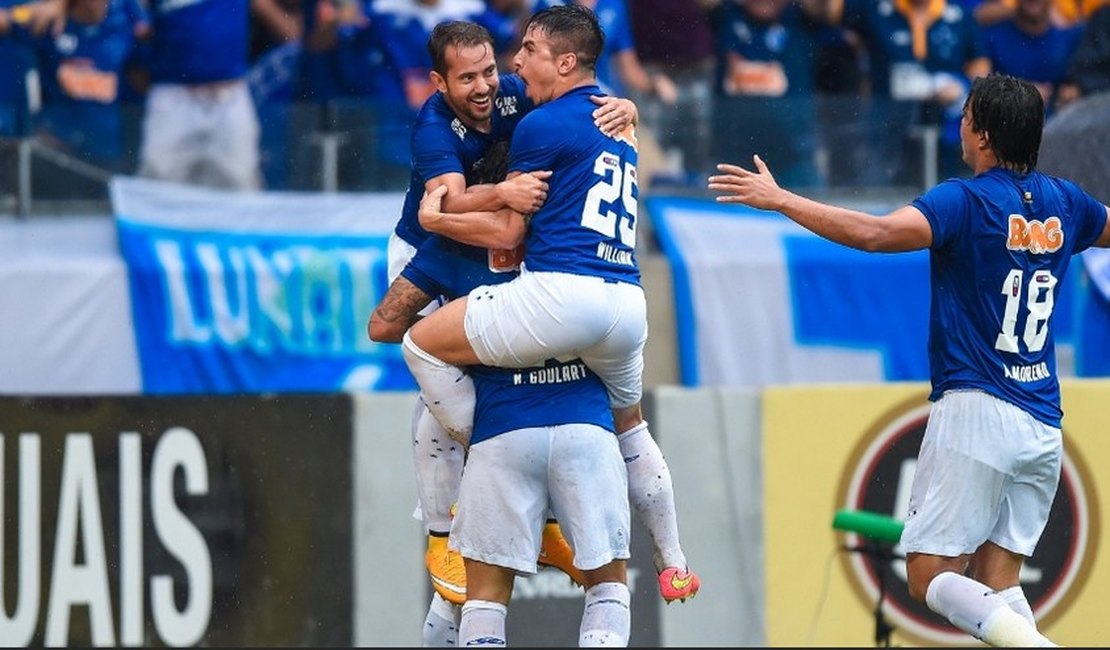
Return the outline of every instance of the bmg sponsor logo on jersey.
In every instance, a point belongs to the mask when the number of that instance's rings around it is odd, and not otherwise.
[[[1098,527],[1091,474],[1073,445],[1065,453],[1060,484],[1046,528],[1034,554],[1023,566],[1020,581],[1040,626],[1045,626],[1063,614],[1082,587],[1098,544]],[[893,408],[877,419],[858,444],[844,473],[837,499],[837,508],[868,511],[904,520],[919,450],[928,419],[930,405],[922,395]],[[950,625],[946,620],[910,598],[907,587],[905,562],[900,547],[893,548],[895,559],[878,560],[865,553],[844,553],[841,562],[862,605],[872,611],[879,594],[879,574],[887,575],[884,615],[897,632],[923,644],[968,645],[970,638]],[[850,547],[858,547],[865,541],[854,533],[845,533],[844,542]],[[875,566],[879,561],[890,562],[887,567]]]
[[[1022,215],[1010,214],[1008,224],[1008,230],[1007,249],[1017,251],[1028,251],[1034,254],[1042,254],[1055,252],[1062,247],[1064,240],[1064,233],[1060,218],[1053,216],[1043,222],[1037,221],[1027,221]]]

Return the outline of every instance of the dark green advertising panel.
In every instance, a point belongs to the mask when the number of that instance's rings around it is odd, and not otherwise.
[[[6,645],[229,646],[352,645],[351,458],[351,405],[347,396],[332,396],[132,398],[0,398],[0,474],[2,481],[3,606],[0,610],[0,637]]]

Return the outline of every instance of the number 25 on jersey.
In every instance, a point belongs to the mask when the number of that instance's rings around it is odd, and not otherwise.
[[[595,160],[593,170],[596,175],[602,177],[588,190],[581,221],[582,226],[597,232],[610,239],[618,238],[622,244],[630,248],[635,248],[636,239],[637,195],[636,189],[638,188],[635,163],[625,162],[622,167],[621,160],[617,155],[603,151]]]

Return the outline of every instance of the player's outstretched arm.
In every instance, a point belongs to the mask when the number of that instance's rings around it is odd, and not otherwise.
[[[708,189],[722,193],[716,200],[723,203],[738,203],[761,209],[778,211],[814,233],[840,244],[866,251],[896,252],[926,248],[932,243],[932,230],[925,216],[914,206],[905,206],[885,216],[879,216],[822,203],[801,196],[779,187],[765,163],[756,154],[753,158],[756,170],[752,171],[736,165],[721,163],[716,168],[723,173],[709,177]]]
[[[375,308],[369,320],[367,330],[370,339],[377,342],[400,342],[404,334],[418,319],[418,312],[431,302],[433,298],[404,277],[397,277],[391,284],[386,294]]]
[[[427,230],[468,245],[497,249],[513,249],[524,240],[527,228],[522,214],[509,208],[498,210],[460,213],[444,212],[442,208],[442,200],[447,190],[443,187],[439,187],[426,193],[421,201],[418,215],[421,226]]]

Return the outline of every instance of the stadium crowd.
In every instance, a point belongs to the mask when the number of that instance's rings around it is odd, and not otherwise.
[[[0,137],[33,136],[105,170],[230,188],[315,189],[328,152],[341,151],[340,185],[352,189],[401,189],[408,179],[410,126],[420,105],[433,91],[426,41],[434,25],[452,19],[476,20],[493,33],[505,73],[524,19],[549,4],[576,1],[594,8],[608,38],[597,75],[605,89],[638,102],[642,115],[643,179],[698,187],[714,161],[743,148],[762,153],[786,184],[805,187],[917,185],[925,132],[938,142],[940,176],[966,174],[959,162],[958,123],[971,79],[996,70],[1035,82],[1053,112],[1078,98],[1110,88],[1110,11],[1103,0],[505,0],[0,0]]]

